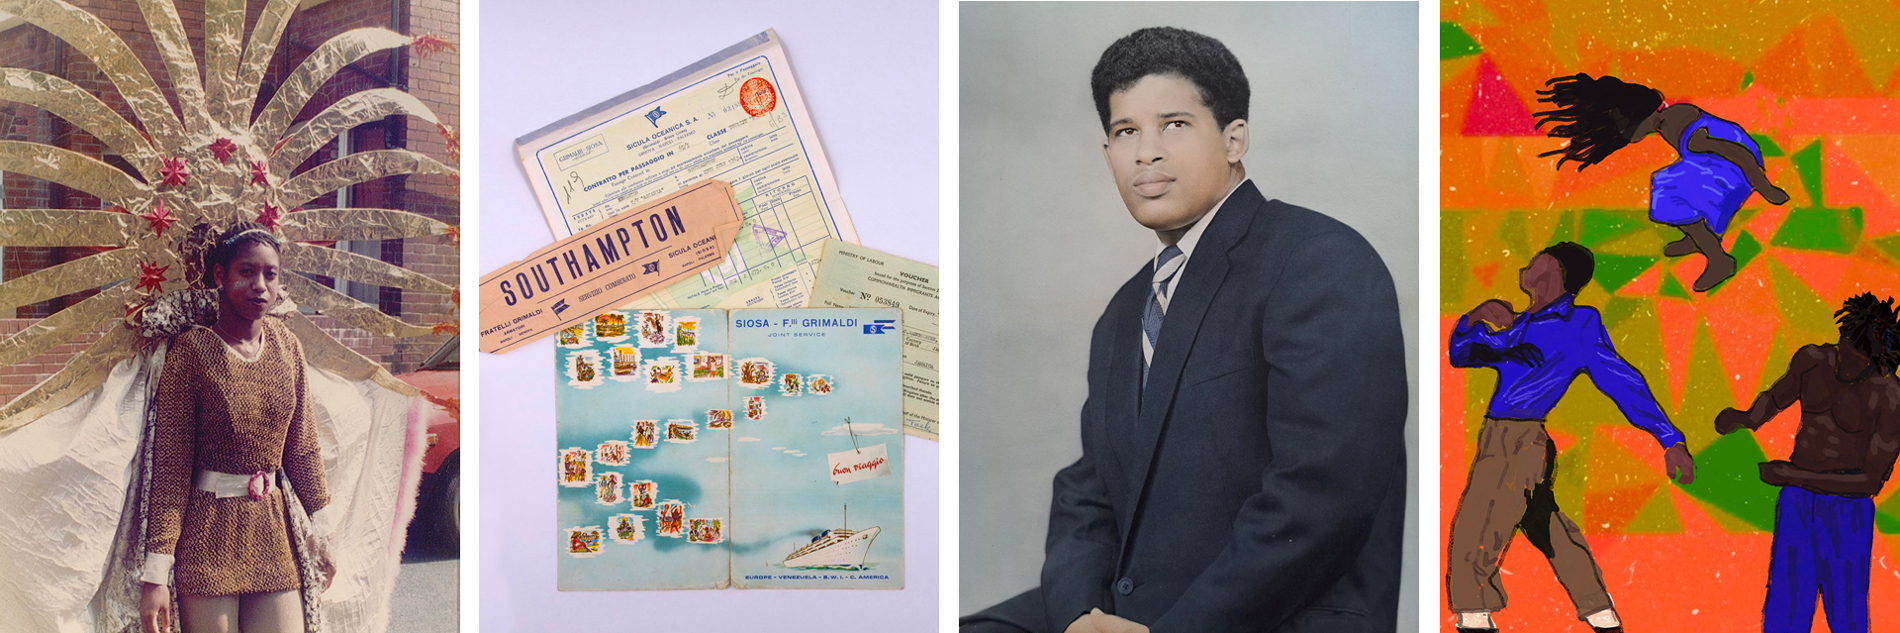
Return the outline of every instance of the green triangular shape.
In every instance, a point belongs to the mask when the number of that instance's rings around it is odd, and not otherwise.
[[[1607,304],[1600,309],[1606,330],[1614,330],[1628,318],[1635,315],[1647,308],[1649,302],[1644,300],[1624,297],[1611,297]]]
[[[1460,26],[1452,22],[1441,22],[1441,60],[1458,58],[1473,55],[1482,51],[1482,47]]]
[[[1750,232],[1744,231],[1736,240],[1735,244],[1730,253],[1737,261],[1735,275],[1739,275],[1753,259],[1757,257],[1762,251],[1762,247],[1758,240]],[[1706,294],[1711,296],[1730,285],[1724,282],[1708,290]]]
[[[1793,209],[1779,227],[1771,241],[1772,245],[1798,250],[1820,251],[1850,254],[1859,242],[1864,225],[1864,214],[1858,206],[1844,209],[1832,208]]]
[[[1667,486],[1659,486],[1656,492],[1624,528],[1623,534],[1680,534],[1683,530],[1683,525]]]
[[[1458,314],[1471,308],[1460,306],[1466,293],[1466,285],[1473,277],[1465,256],[1465,225],[1463,212],[1443,211],[1440,215],[1440,281],[1441,314]]]
[[[1658,258],[1645,256],[1597,254],[1593,279],[1612,294],[1654,265]]]
[[[1739,431],[1717,439],[1696,455],[1695,482],[1682,487],[1687,493],[1735,516],[1760,531],[1772,531],[1777,489],[1760,481],[1758,464],[1767,460],[1751,432]]]
[[[1754,77],[1752,71],[1747,71],[1745,74],[1740,85],[1740,90],[1745,90],[1754,83]]]
[[[1885,502],[1876,507],[1875,519],[1877,531],[1884,534],[1900,534],[1900,494],[1893,494]]]
[[[1821,143],[1818,139],[1792,155],[1792,161],[1798,172],[1799,176],[1811,199],[1814,207],[1819,207],[1824,205],[1822,182],[1822,160]]]
[[[1678,281],[1674,275],[1665,270],[1662,273],[1662,283],[1658,293],[1662,296],[1678,298],[1687,300],[1691,298],[1686,288]]]
[[[1879,252],[1900,263],[1900,235],[1891,235],[1875,239],[1871,242]]]
[[[1768,259],[1768,267],[1772,289],[1776,302],[1776,307],[1783,321],[1783,330],[1791,331],[1796,338],[1795,346],[1828,341],[1837,330],[1832,314],[1839,304],[1827,301],[1779,261]]]
[[[1574,209],[1568,209],[1562,213],[1550,238],[1546,241],[1545,246],[1552,245],[1562,242],[1575,240],[1576,231],[1575,227],[1578,220],[1578,212]]]
[[[1760,134],[1751,133],[1750,136],[1756,143],[1763,157],[1778,157],[1786,155],[1785,151],[1770,137]]]
[[[1619,237],[1650,227],[1651,223],[1644,211],[1616,211],[1596,209],[1582,211],[1582,227],[1578,242],[1594,250],[1600,246]]]

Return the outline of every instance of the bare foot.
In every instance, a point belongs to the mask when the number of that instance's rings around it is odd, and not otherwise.
[[[1697,279],[1692,289],[1696,292],[1705,292],[1731,277],[1735,272],[1737,265],[1735,258],[1725,252],[1718,252],[1714,254],[1705,254],[1707,261],[1705,270]]]
[[[1762,197],[1767,201],[1775,205],[1783,205],[1790,199],[1790,195],[1783,189],[1774,185],[1769,185],[1766,187],[1758,190]]]

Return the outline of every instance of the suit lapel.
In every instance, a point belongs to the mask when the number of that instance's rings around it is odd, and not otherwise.
[[[1250,181],[1234,192],[1213,219],[1189,258],[1163,321],[1160,339],[1149,367],[1146,388],[1141,390],[1135,434],[1141,441],[1136,446],[1127,472],[1138,479],[1131,482],[1137,507],[1131,514],[1130,528],[1122,531],[1124,553],[1151,480],[1157,452],[1165,433],[1183,369],[1210,306],[1230,270],[1229,251],[1247,231],[1264,200]],[[1139,367],[1135,381],[1139,384]]]
[[[1134,491],[1133,481],[1127,481],[1144,463],[1146,455],[1133,446],[1134,439],[1141,436],[1137,419],[1141,384],[1140,379],[1142,358],[1140,314],[1145,304],[1145,284],[1138,281],[1152,277],[1152,261],[1114,300],[1111,306],[1115,319],[1111,336],[1112,344],[1107,388],[1103,406],[1106,436],[1101,445],[1110,447],[1115,466],[1098,468],[1098,477],[1119,476],[1130,485],[1113,487],[1119,491]],[[1133,512],[1131,507],[1116,513],[1121,534],[1126,534],[1132,523]]]

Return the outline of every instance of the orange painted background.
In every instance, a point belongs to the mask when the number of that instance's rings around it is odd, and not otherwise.
[[[1855,292],[1900,297],[1900,2],[1445,1],[1441,17],[1441,342],[1461,315],[1490,297],[1525,304],[1517,272],[1544,245],[1575,240],[1598,253],[1597,278],[1579,295],[1579,303],[1598,307],[1620,352],[1641,370],[1697,458],[1697,482],[1682,487],[1664,478],[1661,451],[1651,436],[1634,428],[1586,378],[1580,378],[1546,424],[1559,449],[1555,488],[1560,506],[1583,528],[1628,631],[1759,631],[1776,490],[1757,480],[1757,462],[1788,457],[1798,420],[1794,408],[1756,432],[1718,436],[1711,425],[1717,411],[1746,403],[1781,374],[1799,345],[1837,340],[1831,312]],[[1646,219],[1650,173],[1675,161],[1674,151],[1654,136],[1580,172],[1536,155],[1563,145],[1537,131],[1530,113],[1544,109],[1533,94],[1547,79],[1579,72],[1613,75],[1662,90],[1667,102],[1689,102],[1746,128],[1762,147],[1769,177],[1794,197],[1783,207],[1750,197],[1724,237],[1741,266],[1732,279],[1705,295],[1686,291],[1703,267],[1702,257],[1663,258],[1660,248],[1682,234]],[[1496,374],[1488,370],[1454,370],[1441,352],[1440,573],[1445,542]],[[1539,553],[1519,536],[1502,567],[1510,606],[1494,616],[1505,631],[1587,631]],[[1900,485],[1891,481],[1878,497],[1870,605],[1874,630],[1900,630]],[[1441,602],[1441,627],[1450,632],[1452,618]],[[1818,610],[1814,631],[1828,630]]]

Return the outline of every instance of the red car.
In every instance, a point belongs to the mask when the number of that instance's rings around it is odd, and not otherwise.
[[[411,535],[429,535],[430,545],[444,552],[459,551],[459,335],[451,338],[428,357],[417,370],[396,377],[420,390],[434,406],[426,415],[427,448],[423,456],[423,473],[415,518],[410,527]]]

